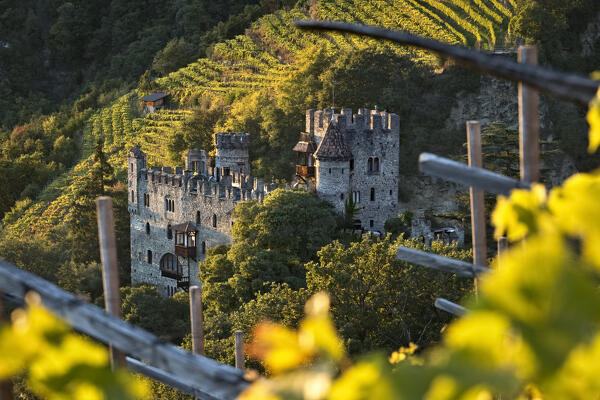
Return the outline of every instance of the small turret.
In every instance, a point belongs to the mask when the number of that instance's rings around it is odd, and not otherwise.
[[[139,210],[138,188],[140,181],[142,178],[142,170],[145,170],[146,166],[146,156],[139,146],[135,146],[130,151],[128,158],[128,186],[129,210]]]
[[[250,174],[249,150],[250,136],[248,133],[231,134],[225,133],[215,133],[215,146],[216,150],[215,163],[215,168],[224,172],[233,171],[245,174]]]
[[[350,161],[352,158],[352,153],[345,140],[335,120],[332,118],[322,139],[314,155],[316,162],[316,189],[319,197],[333,204],[338,211],[343,212],[346,196],[349,192],[350,188]]]
[[[207,156],[205,150],[190,150],[186,153],[185,168],[186,170],[194,172],[201,174],[205,174],[207,169],[206,169],[208,162]]]

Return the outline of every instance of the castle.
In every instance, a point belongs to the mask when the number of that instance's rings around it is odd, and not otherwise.
[[[172,295],[177,291],[198,283],[199,263],[204,259],[208,249],[217,245],[231,243],[232,212],[238,202],[253,199],[262,200],[273,187],[251,176],[249,157],[250,134],[216,133],[214,137],[216,151],[213,168],[207,155],[203,150],[191,150],[186,155],[185,168],[179,167],[146,168],[146,155],[139,147],[133,147],[128,157],[128,171],[129,211],[131,218],[131,284],[148,283],[156,286],[162,295]],[[391,113],[362,109],[353,115],[350,109],[343,109],[339,115],[332,110],[319,111],[308,110],[306,114],[306,132],[300,133],[300,140],[293,149],[298,155],[297,176],[307,181],[315,179],[317,196],[334,204],[337,211],[343,214],[348,195],[356,202],[355,227],[362,230],[383,232],[385,221],[398,213],[399,145],[399,116]]]
[[[248,151],[250,138],[249,134],[237,134],[215,133],[215,167],[210,167],[210,160],[204,151],[192,150],[186,154],[185,169],[177,166],[173,172],[170,167],[146,169],[146,155],[138,146],[131,149],[128,158],[128,182],[131,241],[131,284],[145,283],[154,284],[162,295],[172,295],[180,289],[186,290],[189,286],[198,284],[199,263],[203,260],[208,249],[219,244],[231,243],[232,212],[238,202],[253,199],[261,201],[270,190],[270,186],[251,176]]]
[[[398,212],[399,154],[399,116],[385,111],[359,109],[357,114],[353,114],[351,109],[342,109],[340,115],[333,110],[316,111],[311,109],[306,111],[306,127],[294,149],[297,153],[298,159],[295,173],[305,181],[315,177],[316,191],[319,197],[332,203],[338,212],[343,214],[349,195],[358,210],[354,217],[354,226],[359,229],[383,232],[386,220],[395,217]]]

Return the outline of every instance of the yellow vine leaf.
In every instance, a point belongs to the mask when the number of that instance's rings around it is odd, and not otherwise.
[[[588,153],[594,153],[600,145],[600,98],[598,95],[589,103],[589,109],[587,115],[587,121],[590,127],[589,134],[589,138]]]
[[[495,227],[495,237],[499,238],[506,234],[509,240],[514,241],[521,239],[528,234],[537,232],[539,214],[547,199],[546,190],[544,186],[540,184],[534,184],[531,190],[526,190],[518,189],[511,191],[511,197],[499,196],[496,207],[491,216],[491,220]]]

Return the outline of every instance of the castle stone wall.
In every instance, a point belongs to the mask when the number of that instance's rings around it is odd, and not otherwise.
[[[129,201],[128,206],[131,219],[131,284],[148,283],[156,286],[161,294],[168,295],[177,289],[177,280],[161,276],[160,265],[161,258],[168,253],[175,254],[175,231],[169,239],[168,228],[192,220],[199,228],[196,238],[196,260],[179,257],[179,261],[183,268],[183,275],[190,277],[190,285],[198,284],[198,265],[203,260],[208,249],[220,244],[231,244],[232,214],[237,202],[253,199],[261,201],[270,188],[261,181],[246,175],[237,173],[226,176],[223,168],[207,168],[206,173],[195,174],[180,167],[175,167],[175,175],[169,167],[146,169],[145,154],[138,148],[134,148],[128,158],[129,169],[128,180]],[[191,155],[199,160],[205,159],[203,152]],[[148,251],[152,251],[152,260],[148,259]]]
[[[383,232],[386,220],[396,216],[399,210],[398,201],[400,126],[399,116],[385,111],[359,109],[356,115],[349,109],[342,109],[340,113],[333,113],[333,117],[353,155],[352,161],[343,165],[338,162],[329,163],[317,162],[316,169],[317,191],[319,197],[334,204],[338,212],[343,212],[345,199],[351,194],[357,201],[356,206],[359,210],[355,218],[359,220],[364,229]],[[331,122],[333,110],[307,110],[306,126],[307,133],[311,134],[318,146]],[[341,174],[341,168],[348,168],[348,174]],[[331,167],[332,172],[337,170],[337,174],[328,174]],[[371,159],[371,168],[369,171],[369,159]],[[377,159],[378,168],[374,167]],[[370,196],[373,189],[374,197]]]

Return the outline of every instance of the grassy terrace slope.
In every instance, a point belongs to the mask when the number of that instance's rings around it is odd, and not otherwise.
[[[69,221],[69,206],[78,183],[78,178],[87,167],[94,137],[103,135],[111,161],[120,171],[120,179],[125,180],[124,158],[127,148],[138,143],[149,155],[151,164],[167,164],[165,149],[168,139],[190,112],[186,110],[197,98],[209,94],[222,97],[227,104],[233,105],[245,95],[257,89],[274,88],[294,70],[294,61],[299,53],[313,46],[324,46],[330,54],[339,54],[345,51],[383,46],[399,54],[408,54],[417,62],[435,62],[435,57],[427,53],[349,35],[333,34],[318,35],[297,31],[291,22],[301,17],[350,21],[382,26],[433,38],[449,43],[473,46],[478,41],[483,49],[490,49],[503,42],[514,1],[507,8],[501,0],[369,0],[322,0],[310,9],[283,11],[262,17],[243,35],[216,45],[211,58],[201,59],[157,81],[158,87],[171,93],[176,110],[163,111],[142,119],[138,110],[136,90],[125,94],[110,106],[95,111],[87,123],[85,151],[79,164],[70,171],[57,179],[33,202],[20,202],[5,219],[5,233],[16,238],[24,234],[45,234]]]

